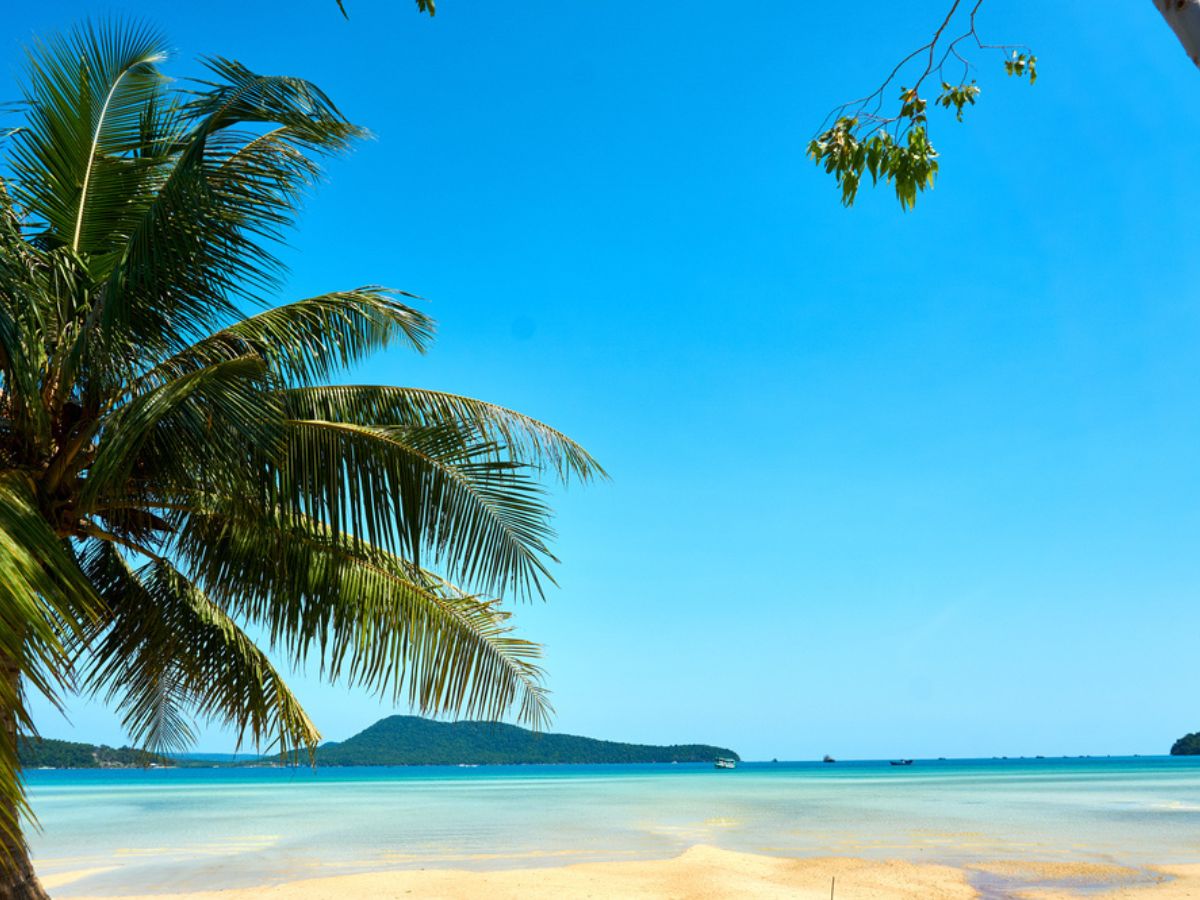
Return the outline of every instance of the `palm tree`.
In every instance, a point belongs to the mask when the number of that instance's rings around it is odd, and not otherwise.
[[[24,125],[9,134],[0,195],[0,839],[4,896],[44,897],[28,859],[20,822],[30,813],[22,789],[17,736],[32,729],[25,696],[30,688],[57,700],[76,690],[113,702],[134,741],[153,752],[187,747],[196,718],[224,724],[264,751],[314,748],[320,736],[266,652],[430,712],[494,717],[515,709],[520,719],[538,727],[549,713],[535,645],[513,636],[497,598],[539,595],[548,574],[550,532],[540,473],[585,480],[604,474],[590,455],[558,431],[503,407],[447,393],[386,386],[326,386],[327,381],[371,352],[396,344],[422,352],[430,343],[433,324],[399,292],[364,286],[270,307],[264,300],[280,282],[281,262],[272,252],[324,157],[341,151],[362,134],[315,85],[296,78],[258,75],[234,60],[209,59],[207,79],[180,89],[162,76],[164,38],[146,26],[87,26],[32,47],[25,80]]]

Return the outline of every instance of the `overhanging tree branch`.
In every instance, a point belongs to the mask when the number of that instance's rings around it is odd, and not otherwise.
[[[869,174],[874,185],[881,179],[892,184],[902,208],[911,210],[919,193],[932,186],[938,170],[938,153],[929,139],[927,111],[928,99],[921,92],[928,79],[936,77],[941,84],[934,105],[954,110],[957,121],[962,121],[966,107],[975,105],[981,89],[970,75],[974,65],[959,46],[973,43],[975,51],[995,51],[1004,55],[1007,75],[1037,80],[1037,58],[1027,46],[984,43],[977,27],[977,16],[985,0],[976,0],[968,9],[963,0],[954,0],[930,39],[898,62],[879,86],[864,97],[839,105],[826,116],[806,153],[836,179],[845,206],[853,205],[864,174]],[[913,77],[912,87],[899,87],[900,108],[892,115],[882,112],[888,91],[906,72]],[[961,65],[961,72],[947,74]]]

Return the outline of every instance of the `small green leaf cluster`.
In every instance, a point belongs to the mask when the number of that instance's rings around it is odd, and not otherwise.
[[[946,82],[942,82],[942,92],[937,99],[937,104],[947,109],[954,107],[957,121],[962,122],[964,109],[967,105],[975,105],[980,89],[973,80],[968,84],[952,85]]]
[[[938,170],[937,153],[928,138],[927,131],[924,127],[917,127],[908,132],[906,146],[892,145],[886,160],[888,167],[884,170],[887,180],[894,182],[896,194],[903,209],[913,209],[918,192],[932,186]]]
[[[1036,83],[1037,77],[1037,56],[1014,51],[1012,57],[1005,61],[1005,71],[1010,76],[1023,77],[1027,75],[1031,85]]]
[[[899,113],[901,119],[908,119],[912,124],[917,125],[923,124],[926,120],[925,112],[927,104],[925,100],[919,97],[916,88],[910,89],[902,87],[900,97],[902,105]]]
[[[853,205],[861,176],[866,163],[867,144],[859,140],[854,133],[858,125],[858,118],[842,117],[837,120],[833,126],[811,141],[806,152],[819,166],[823,163],[826,172],[833,175],[842,192],[842,201],[845,206]]]
[[[899,137],[895,137],[883,126],[867,137],[860,137],[857,133],[860,123],[858,117],[841,117],[827,130],[809,143],[807,155],[834,177],[842,192],[842,204],[848,207],[853,205],[864,173],[869,174],[874,185],[881,179],[893,184],[902,208],[909,209],[914,206],[917,194],[933,184],[938,169],[937,152],[929,140],[926,125],[927,101],[920,97],[915,89],[902,88],[900,119],[905,121]]]
[[[834,177],[842,193],[842,204],[848,207],[853,205],[864,173],[869,173],[874,185],[880,178],[893,185],[902,209],[913,209],[918,194],[933,185],[938,169],[938,154],[929,139],[927,128],[927,102],[917,91],[924,74],[914,88],[901,87],[899,113],[893,117],[866,116],[875,129],[865,137],[859,115],[843,115],[808,144],[807,155]],[[959,122],[963,121],[966,107],[976,105],[981,88],[973,81],[956,84],[943,81],[935,104],[953,112]],[[1011,58],[1004,62],[1009,76],[1028,77],[1031,85],[1037,81],[1036,55],[1014,51]],[[859,112],[876,95],[857,104]]]

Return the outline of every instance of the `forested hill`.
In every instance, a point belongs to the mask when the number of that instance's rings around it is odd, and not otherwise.
[[[19,758],[23,768],[129,768],[151,765],[175,765],[172,760],[131,748],[113,748],[108,746],[41,738],[33,738],[23,735],[19,739]]]
[[[383,719],[345,742],[324,744],[317,753],[318,765],[336,766],[361,765],[548,764],[561,763],[584,764],[620,763],[711,762],[718,756],[738,759],[737,754],[726,748],[700,744],[657,746],[621,743],[561,734],[537,733],[509,724],[470,722],[445,723],[412,716],[393,716]]]
[[[1196,732],[1184,736],[1175,742],[1170,751],[1171,755],[1200,755],[1200,732]]]

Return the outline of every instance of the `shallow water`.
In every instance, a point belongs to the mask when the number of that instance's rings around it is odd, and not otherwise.
[[[30,798],[44,830],[30,841],[40,870],[45,873],[116,866],[56,891],[56,896],[229,887],[384,868],[427,867],[489,868],[555,865],[580,861],[669,857],[698,842],[741,851],[785,855],[848,855],[959,863],[983,860],[1081,860],[1137,866],[1200,861],[1200,758],[1141,757],[1092,759],[919,761],[911,767],[892,767],[886,762],[743,764],[733,771],[717,771],[708,765],[421,767],[319,769],[203,769],[39,771],[29,773]]]

